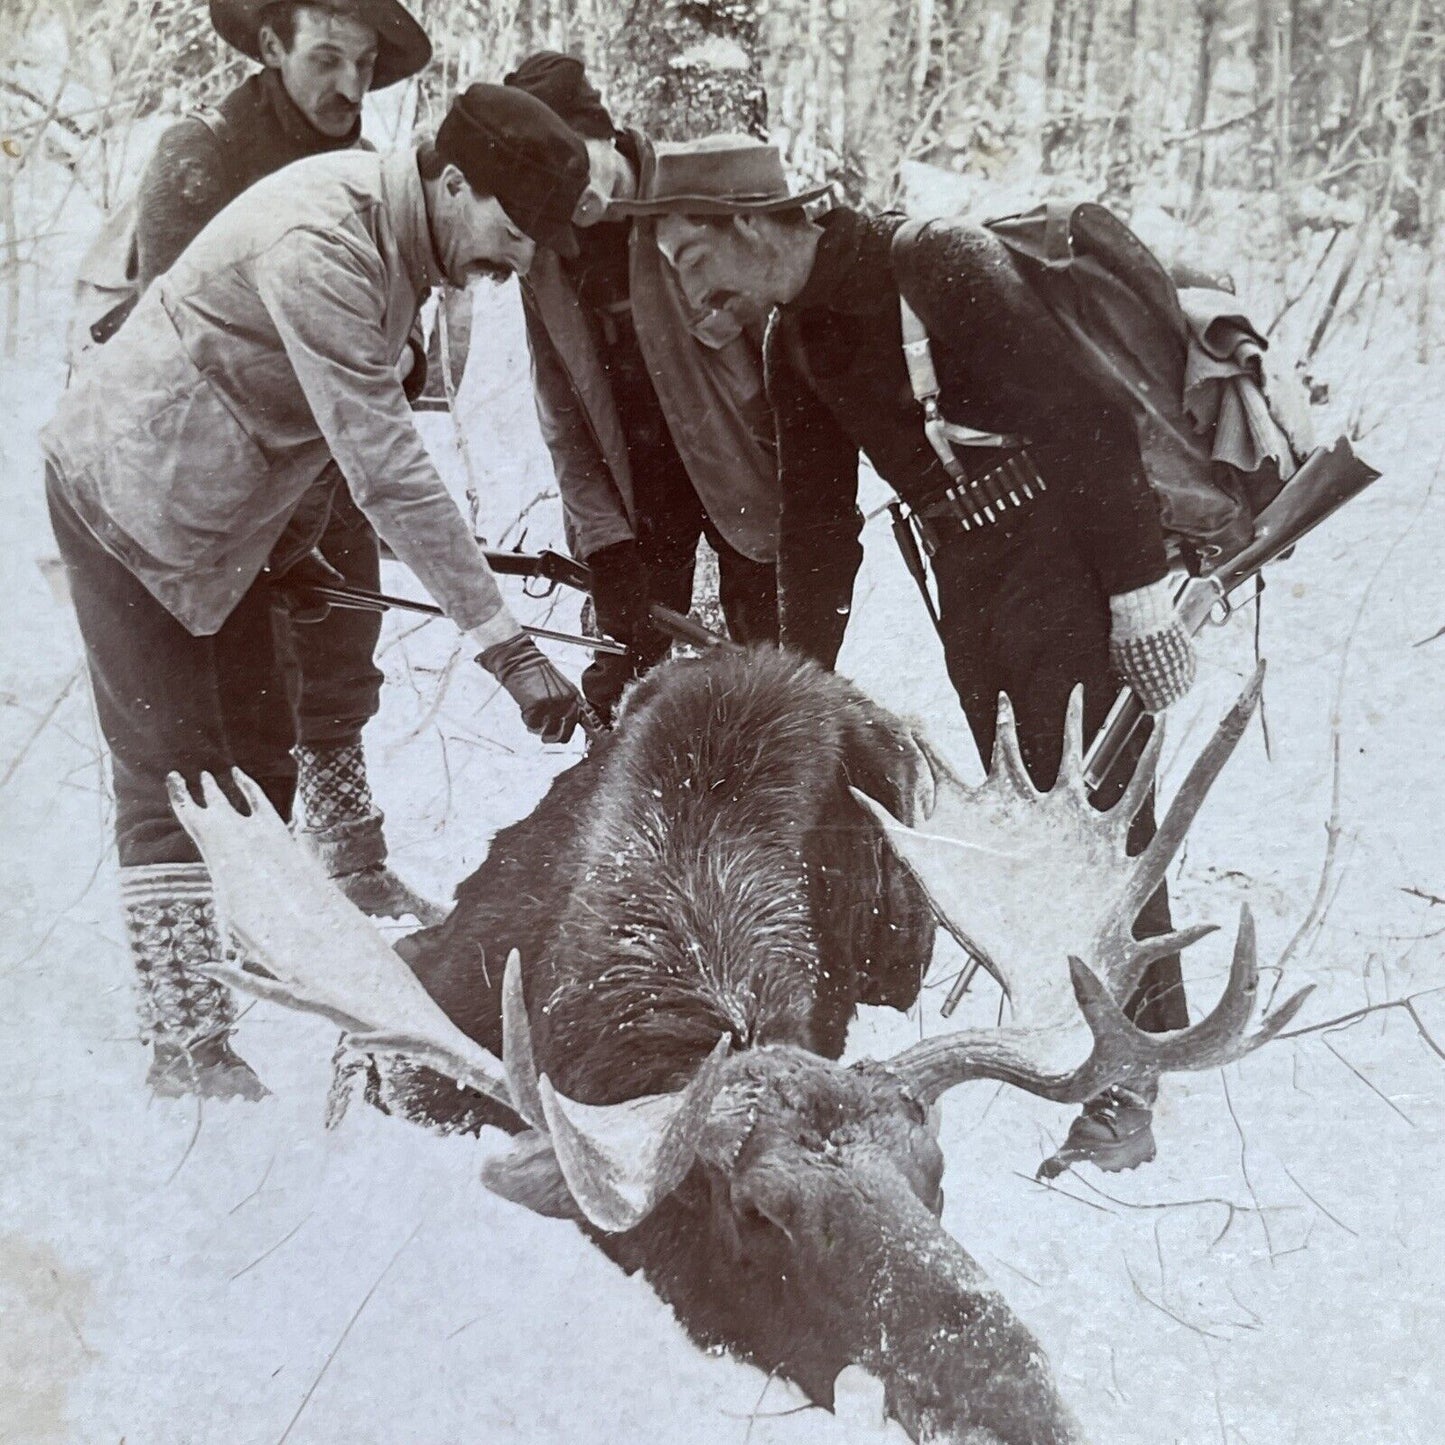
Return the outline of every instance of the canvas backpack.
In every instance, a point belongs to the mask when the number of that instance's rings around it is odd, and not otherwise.
[[[1202,429],[1185,405],[1191,329],[1180,300],[1180,286],[1233,290],[1228,282],[1180,267],[1172,275],[1122,221],[1098,204],[1048,203],[1022,214],[988,222],[986,227],[1008,248],[1018,270],[1070,338],[1103,391],[1119,400],[1133,421],[1144,469],[1160,503],[1162,522],[1173,553],[1194,571],[1207,569],[1212,559],[1235,554],[1252,539],[1254,517],[1277,494],[1305,449],[1287,450],[1280,466],[1268,460],[1249,473],[1218,459],[1212,427]],[[948,466],[939,443],[1026,444],[1027,438],[977,438],[937,416],[937,381],[932,377],[932,425],[926,391],[932,369],[926,328],[902,294],[905,357],[933,447]],[[907,222],[894,237],[894,250],[910,245],[926,223]]]
[[[111,212],[83,257],[73,286],[71,319],[67,339],[67,360],[72,371],[83,365],[87,355],[106,342],[116,333],[140,299],[137,229],[138,214],[137,199],[133,194]],[[189,113],[189,118],[202,122],[225,152],[228,140],[228,123],[221,111],[204,106]]]

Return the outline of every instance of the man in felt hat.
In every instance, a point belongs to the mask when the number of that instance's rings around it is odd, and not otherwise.
[[[135,254],[138,285],[143,290],[168,269],[210,220],[253,183],[297,159],[358,146],[361,142],[361,104],[365,93],[394,84],[420,71],[432,51],[423,30],[397,0],[210,0],[210,19],[223,40],[262,65],[209,112],[186,117],[163,134],[142,179],[136,202]],[[373,800],[365,769],[362,734],[378,707],[382,676],[374,661],[380,613],[297,606],[277,624],[290,684],[297,696],[299,789],[304,825],[299,834],[353,900],[370,913],[388,916],[414,915],[423,923],[437,923],[445,912],[415,893],[389,868],[381,815]],[[292,576],[321,580],[326,562],[334,579],[376,591],[381,583],[376,534],[334,472],[330,515],[317,540],[318,555],[302,559]],[[405,360],[407,396],[415,398],[426,380],[419,330]]]
[[[647,620],[650,603],[689,611],[699,537],[706,536],[719,559],[720,599],[729,631],[738,642],[777,641],[775,565],[778,498],[771,422],[761,380],[761,325],[691,308],[656,248],[652,222],[618,218],[610,204],[636,195],[660,162],[652,144],[637,129],[617,129],[578,59],[547,50],[526,58],[504,83],[540,98],[587,143],[591,178],[573,220],[581,228],[575,260],[542,254],[522,285],[539,415],[558,479],[569,548],[591,568],[596,616],[602,630],[628,646],[626,657],[599,655],[583,676],[583,688],[595,710],[608,719],[626,684],[666,655],[669,643]]]
[[[296,721],[273,636],[273,595],[266,569],[308,552],[325,523],[333,459],[350,497],[453,620],[544,741],[567,741],[578,720],[581,696],[518,628],[481,553],[416,433],[399,374],[417,311],[435,284],[525,273],[539,245],[575,255],[570,219],[589,174],[584,145],[540,101],[500,86],[473,86],[451,106],[433,144],[385,156],[359,150],[301,160],[256,183],[241,203],[226,207],[145,294],[124,326],[79,375],[43,434],[48,498],[113,766],[121,886],[137,975],[143,1036],[155,1046],[151,1082],[163,1093],[193,1089],[254,1096],[261,1086],[228,1045],[234,1015],[228,994],[196,971],[220,949],[207,872],[169,806],[165,779],[174,769],[193,787],[204,771],[225,781],[234,765],[252,775],[286,818],[296,785]]]
[[[658,218],[658,243],[694,304],[750,314],[777,307],[764,362],[776,421],[783,505],[778,569],[782,642],[832,666],[843,638],[862,552],[857,497],[859,456],[863,452],[919,523],[931,554],[946,664],[982,757],[991,756],[1000,692],[1012,700],[1023,756],[1037,786],[1050,787],[1059,767],[1069,693],[1083,684],[1086,735],[1096,733],[1124,682],[1156,713],[1183,694],[1194,677],[1193,647],[1172,605],[1161,520],[1129,418],[1089,379],[1067,339],[988,230],[952,220],[912,225],[896,213],[873,218],[841,206],[814,222],[787,184],[778,150],[739,136],[730,147],[686,145],[657,174],[653,192],[623,209]],[[1147,1102],[1118,1092],[1094,1100],[1075,1135],[1102,1163],[1133,1164],[1149,1152]],[[901,296],[927,329],[943,418],[988,444],[958,446],[949,465],[930,440],[905,358]],[[1170,1030],[1187,1022],[1178,957],[1153,964],[1130,1008],[1141,1027]],[[1162,887],[1138,920],[1141,937],[1169,931],[1169,903]],[[1152,806],[1136,820],[1135,847],[1153,833]],[[1123,769],[1095,801],[1105,807],[1121,796]]]

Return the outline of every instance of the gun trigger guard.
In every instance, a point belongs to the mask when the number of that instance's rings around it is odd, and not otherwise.
[[[543,577],[535,574],[524,579],[522,591],[526,597],[536,600],[541,600],[551,597],[558,585],[555,579]]]

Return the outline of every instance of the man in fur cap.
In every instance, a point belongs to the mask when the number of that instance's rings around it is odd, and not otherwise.
[[[609,207],[649,184],[656,149],[639,131],[616,127],[578,59],[543,51],[524,60],[505,82],[544,101],[587,144],[591,178],[573,220],[581,228],[576,259],[541,254],[523,286],[539,416],[559,483],[569,548],[591,568],[597,621],[602,630],[628,646],[626,657],[599,656],[583,676],[583,688],[597,712],[609,718],[625,684],[666,655],[669,643],[647,620],[650,603],[686,613],[691,606],[697,543],[705,535],[719,559],[720,600],[730,634],[739,642],[777,641],[775,563],[778,502],[775,455],[760,366],[761,327],[690,307],[658,252],[652,222],[619,219]]]

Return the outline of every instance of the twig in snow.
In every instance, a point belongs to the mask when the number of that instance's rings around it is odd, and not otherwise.
[[[760,1416],[761,1405],[776,1374],[776,1366],[768,1372],[753,1408],[746,1417],[748,1422],[743,1445],[748,1445],[756,1421]],[[798,1407],[793,1410],[774,1413],[794,1413]]]
[[[1410,1015],[1422,1039],[1437,1056],[1445,1061],[1445,1050],[1429,1032],[1415,1007],[1415,999],[1445,991],[1445,985],[1418,991],[1399,999],[1386,1000],[1316,1024],[1286,1031],[1277,1036],[1281,1039],[1298,1037],[1345,1028],[1374,1013],[1393,1008],[1402,1008]]]
[[[1417,1127],[1413,1120],[1361,1070],[1342,1055],[1326,1038],[1322,1040],[1325,1046],[1348,1070],[1413,1128]]]
[[[1276,963],[1277,972],[1266,1003],[1266,1013],[1273,1004],[1275,996],[1284,978],[1287,963],[1305,939],[1323,920],[1326,914],[1341,828],[1340,816],[1341,766],[1340,733],[1337,710],[1332,732],[1332,764],[1331,809],[1326,825],[1326,845],[1316,892],[1305,918],[1289,941]]]
[[[80,678],[82,669],[78,664],[68,676],[60,690],[44,711],[0,777],[0,790],[7,786],[35,743],[48,726]]]
[[[279,1240],[260,1255],[231,1276],[229,1282],[233,1282],[276,1253],[299,1232],[314,1214],[313,1209]]]
[[[1016,1177],[1036,1185],[1049,1191],[1103,1213],[1111,1215],[1115,1212],[1106,1207],[1063,1190],[1051,1182],[1024,1174],[1019,1171],[1012,1171]]]
[[[1259,1218],[1272,1265],[1275,1261],[1276,1255],[1266,1213],[1262,1206],[1248,1169],[1247,1140],[1231,1097],[1226,1070],[1221,1070],[1220,1077],[1227,1108],[1239,1139],[1241,1172]]]
[[[1086,1179],[1070,1166],[1067,1172],[1078,1183],[1103,1199],[1122,1207],[1142,1211],[1166,1211],[1181,1208],[1219,1206],[1227,1211],[1225,1224],[1211,1243],[1211,1248],[1215,1247],[1229,1230],[1236,1214],[1256,1212],[1260,1206],[1242,1205],[1222,1197],[1212,1196],[1180,1200],[1136,1202],[1119,1198],[1108,1193]],[[1277,1210],[1286,1206],[1275,1206]]]
[[[1310,1191],[1306,1189],[1289,1168],[1281,1160],[1281,1166],[1286,1174],[1305,1197],[1323,1214],[1344,1231],[1353,1237],[1359,1238],[1358,1232],[1346,1224],[1337,1216],[1322,1204]]]
[[[190,1156],[197,1141],[202,1127],[203,1119],[203,1096],[196,1094],[196,1115],[194,1127],[184,1152],[165,1182],[166,1187],[170,1185],[178,1175]]]
[[[1130,1262],[1126,1256],[1124,1260],[1125,1267],[1135,1293],[1142,1301],[1178,1324],[1205,1338],[1222,1340],[1226,1337],[1187,1320],[1164,1304],[1156,1300],[1146,1293],[1137,1281]]]
[[[274,1165],[276,1156],[274,1149],[272,1154],[255,1189],[241,1200],[228,1211],[228,1215],[233,1215],[240,1210],[243,1206],[259,1196],[262,1192],[265,1184]]]
[[[343,1346],[353,1327],[388,1274],[420,1231],[422,1224],[420,1220],[411,1233],[398,1249],[370,1287],[356,1309],[348,1320],[341,1334],[306,1391],[293,1417],[277,1441],[277,1445],[284,1445],[331,1365]]]
[[[1432,906],[1445,904],[1445,898],[1430,893],[1414,887],[1404,887],[1400,891],[1428,902]]]

